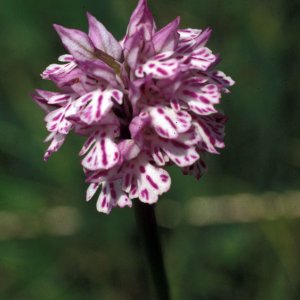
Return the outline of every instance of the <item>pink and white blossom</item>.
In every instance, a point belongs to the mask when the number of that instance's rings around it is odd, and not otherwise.
[[[158,201],[159,196],[168,191],[171,185],[171,179],[165,167],[176,164],[184,173],[200,178],[206,169],[203,157],[205,152],[217,154],[219,149],[224,147],[224,129],[226,118],[217,108],[223,93],[228,93],[234,81],[216,68],[220,60],[206,45],[211,35],[211,29],[180,29],[180,17],[177,18],[158,31],[146,0],[140,0],[130,19],[125,37],[119,42],[92,14],[87,14],[89,29],[88,34],[76,29],[71,29],[58,25],[53,25],[68,53],[59,57],[59,64],[51,64],[41,75],[43,79],[50,80],[57,86],[58,92],[36,90],[33,98],[46,113],[45,121],[49,135],[46,140],[50,145],[45,154],[45,161],[61,147],[71,131],[87,138],[80,152],[81,162],[89,186],[86,194],[87,201],[96,196],[98,211],[108,213],[115,207],[132,206],[132,200],[136,198],[145,203],[152,204]]]

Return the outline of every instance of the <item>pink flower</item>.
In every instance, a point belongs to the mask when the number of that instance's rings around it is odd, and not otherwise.
[[[47,114],[45,119],[47,129],[50,133],[46,140],[50,145],[45,154],[45,161],[60,148],[71,131],[87,137],[81,150],[82,164],[89,186],[87,192],[87,200],[91,199],[101,186],[97,202],[97,210],[108,214],[113,207],[131,206],[134,198],[149,204],[155,203],[161,195],[169,190],[171,182],[170,176],[164,168],[169,165],[176,165],[181,168],[184,174],[191,174],[199,179],[206,169],[202,156],[206,152],[217,154],[219,148],[223,148],[224,126],[227,118],[215,108],[221,97],[222,92],[227,93],[228,87],[234,84],[233,80],[222,72],[215,69],[220,59],[206,45],[211,33],[211,29],[179,29],[179,17],[158,31],[146,0],[140,0],[131,17],[125,37],[119,42],[113,36],[97,19],[88,13],[89,30],[88,34],[75,29],[70,29],[57,25],[53,25],[69,54],[59,57],[60,64],[51,64],[42,74],[42,78],[53,81],[60,92],[37,90],[33,97]]]

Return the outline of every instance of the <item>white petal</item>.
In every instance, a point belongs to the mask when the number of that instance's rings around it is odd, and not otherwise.
[[[83,167],[89,170],[110,169],[119,162],[120,156],[119,150],[117,146],[113,141],[113,137],[110,131],[106,130],[99,133],[95,136],[95,140],[94,144],[90,149],[90,150],[83,160],[82,163]]]
[[[138,67],[135,73],[136,76],[140,78],[141,78],[151,74],[152,78],[159,79],[169,78],[175,75],[179,70],[179,64],[178,60],[173,58],[168,58],[174,53],[172,52],[166,52],[159,54],[154,57],[146,62],[146,63]]]
[[[169,190],[171,183],[171,179],[167,171],[161,168],[156,167],[151,164],[147,161],[141,159],[137,162],[137,166],[140,173],[137,180],[138,186],[138,196],[141,201],[150,204],[154,203],[158,201],[158,197]]]
[[[109,181],[102,184],[102,190],[99,197],[97,201],[97,210],[104,213],[109,214],[112,208],[113,208],[118,205],[119,207],[132,206],[132,202],[131,201],[127,195],[122,189],[122,187],[121,180],[118,180],[114,181]]]
[[[194,113],[201,115],[208,115],[216,112],[216,109],[214,107],[215,104],[218,104],[221,96],[218,86],[214,84],[209,84],[205,85],[201,84],[196,84],[192,82],[184,85],[176,95],[178,101],[185,102]]]
[[[161,137],[173,139],[177,137],[179,133],[188,131],[191,125],[191,117],[188,113],[184,111],[176,112],[170,108],[158,106],[148,109],[151,117],[151,123],[158,135],[162,136]]]
[[[86,194],[86,201],[89,201],[94,195],[98,189],[100,185],[100,184],[95,183],[91,183],[88,188]]]
[[[168,140],[164,141],[160,141],[160,145],[163,150],[167,155],[174,163],[180,167],[185,167],[193,164],[199,159],[199,155],[196,150],[197,149],[193,146],[188,146],[178,141],[174,140]]]

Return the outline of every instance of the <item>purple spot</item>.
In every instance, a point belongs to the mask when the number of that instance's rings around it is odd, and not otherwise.
[[[172,104],[176,110],[179,109],[179,104],[175,101],[173,101]]]
[[[205,104],[210,104],[209,100],[205,97],[204,96],[200,96],[199,98],[201,102],[203,102]]]
[[[144,166],[140,166],[140,169],[141,173],[145,173],[146,171]]]
[[[118,92],[116,90],[115,92],[114,90],[113,95],[118,101],[120,98],[120,96]]]
[[[149,68],[151,68],[155,67],[155,64],[154,63],[150,63],[149,66]]]
[[[160,54],[156,56],[155,55],[155,59],[159,60],[160,59],[164,58],[165,56],[166,55],[162,53]]]
[[[138,73],[141,74],[142,74],[142,67],[140,66],[137,70]]]
[[[101,204],[102,208],[104,208],[106,204],[106,195],[103,199],[102,203]]]
[[[181,164],[181,161],[177,158],[176,157],[175,161],[177,164]]]
[[[103,97],[101,94],[98,99],[97,108],[96,117],[98,120],[101,114],[101,106]]]
[[[91,100],[91,94],[89,94],[85,96],[81,101],[82,104],[84,104],[88,101]]]
[[[137,188],[134,186],[132,186],[130,193],[133,195],[135,195],[137,191]]]
[[[158,108],[157,111],[159,114],[164,114],[164,112],[162,108]]]
[[[62,115],[62,113],[59,113],[59,114],[55,116],[52,120],[55,121],[59,120],[59,119]]]
[[[105,147],[105,141],[103,138],[101,141],[101,150],[103,154],[102,158],[102,162],[105,167],[107,164],[108,164],[106,152]]]
[[[147,199],[145,200],[149,200],[149,194],[147,189],[145,189],[141,191],[141,196],[145,198]]]
[[[66,100],[70,97],[67,95],[66,96],[62,96],[56,99],[56,101],[59,101]]]
[[[169,116],[165,116],[165,118],[172,127],[176,130],[178,128],[176,126]]]
[[[116,151],[114,154],[114,160],[116,161],[118,159],[119,155],[118,151],[117,153]]]
[[[166,131],[161,127],[159,127],[157,128],[158,132],[167,137],[169,136],[167,132],[168,131]]]
[[[187,124],[187,120],[182,118],[178,118],[178,122],[179,121],[182,123]]]
[[[163,69],[160,67],[159,67],[155,70],[157,70],[157,72],[161,74],[166,76],[167,74],[168,76],[168,72]]]
[[[159,189],[158,186],[149,175],[146,175],[146,178],[153,188],[157,189],[158,190]]]
[[[198,96],[195,92],[187,90],[183,90],[183,92],[182,93],[187,96],[197,99]]]
[[[167,175],[160,175],[160,177],[163,182],[167,182],[169,178]]]

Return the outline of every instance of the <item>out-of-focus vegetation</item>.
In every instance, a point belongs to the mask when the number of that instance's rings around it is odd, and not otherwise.
[[[158,24],[162,26],[179,14],[182,18],[182,27],[204,28],[209,25],[214,30],[209,46],[225,58],[219,67],[238,81],[230,96],[224,96],[222,108],[229,117],[226,142],[227,146],[221,156],[208,158],[209,171],[199,183],[192,178],[183,177],[178,170],[172,170],[173,182],[171,191],[161,199],[157,207],[172,292],[175,300],[242,300],[295,300],[300,298],[300,216],[299,212],[300,124],[299,74],[300,46],[299,32],[300,24],[300,2],[295,0],[252,1],[190,0],[149,0]],[[115,209],[109,217],[96,212],[95,201],[87,204],[84,200],[85,188],[84,179],[77,155],[82,139],[70,137],[59,153],[53,156],[47,164],[41,160],[46,146],[42,142],[46,134],[43,121],[43,114],[29,96],[34,88],[54,88],[49,83],[41,80],[39,73],[65,51],[52,27],[53,22],[69,27],[86,29],[85,11],[93,12],[119,39],[124,34],[129,16],[137,1],[130,0],[75,0],[71,1],[1,0],[0,7],[0,197],[0,300],[81,300],[85,299],[118,300],[136,299],[149,300],[149,288],[135,226],[132,209]]]

